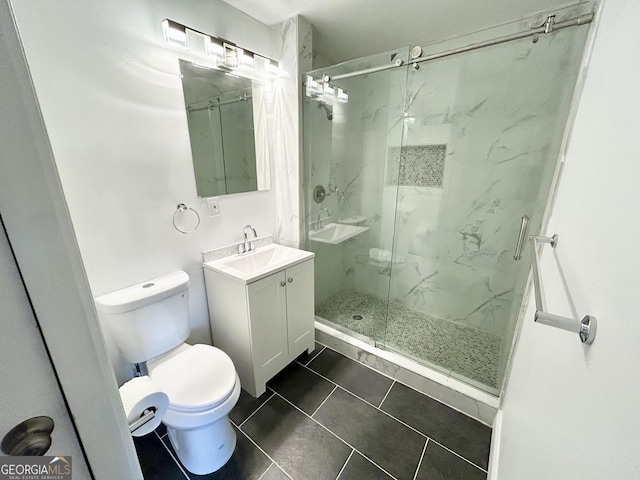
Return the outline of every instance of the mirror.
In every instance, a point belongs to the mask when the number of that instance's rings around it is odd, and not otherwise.
[[[189,131],[197,193],[199,197],[207,197],[269,189],[269,153],[266,123],[265,87],[262,83],[180,59],[180,67]]]

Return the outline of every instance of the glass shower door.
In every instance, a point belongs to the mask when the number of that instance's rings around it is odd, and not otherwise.
[[[398,258],[398,265],[392,269],[386,347],[446,372],[491,393],[499,392],[529,269],[527,257],[517,263],[513,257],[522,215],[531,217],[530,234],[538,231],[554,174],[587,28],[577,27],[545,35],[535,42],[525,39],[426,62],[408,73],[407,100],[402,147],[395,154],[399,169],[393,254]],[[438,45],[438,51],[446,50],[447,45]]]
[[[385,339],[388,297],[392,262],[392,250],[397,186],[386,178],[395,174],[388,169],[389,151],[400,148],[402,138],[406,68],[395,68],[378,72],[330,81],[330,91],[315,91],[312,80],[327,75],[335,77],[341,74],[390,64],[400,57],[406,63],[409,48],[368,57],[308,73],[306,85],[309,96],[305,96],[303,106],[304,130],[304,173],[306,248],[316,253],[315,270],[316,315],[331,326],[372,343]],[[325,191],[325,196],[313,194]]]

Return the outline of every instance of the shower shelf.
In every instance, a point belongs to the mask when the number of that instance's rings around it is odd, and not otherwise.
[[[546,309],[539,268],[539,260],[536,248],[536,242],[549,243],[554,249],[557,245],[559,235],[555,234],[550,237],[533,235],[529,236],[532,249],[532,263],[536,305],[536,310],[534,316],[534,321],[540,323],[578,334],[581,342],[588,344],[592,344],[595,338],[597,329],[597,318],[591,315],[586,315],[582,320],[546,313]]]
[[[343,242],[369,230],[369,227],[365,227],[336,223],[331,223],[320,229],[309,233],[309,239],[316,242],[332,244],[338,244]]]

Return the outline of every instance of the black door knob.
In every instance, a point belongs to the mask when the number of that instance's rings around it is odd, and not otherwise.
[[[50,435],[54,428],[54,422],[50,417],[44,416],[37,416],[24,421],[17,425],[3,437],[0,448],[4,454],[12,456],[40,456],[45,455],[51,445],[52,441]]]

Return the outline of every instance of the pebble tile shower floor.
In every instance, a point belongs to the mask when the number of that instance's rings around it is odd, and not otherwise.
[[[267,392],[256,399],[243,392],[230,417],[237,434],[237,445],[231,460],[221,469],[209,475],[199,476],[188,473],[177,460],[162,424],[155,432],[134,440],[145,479],[190,479],[261,480],[486,480],[491,432],[490,428],[408,387],[317,343],[314,352],[302,355],[269,383]]]
[[[316,315],[329,321],[370,338],[378,340],[382,339],[387,347],[429,362],[495,389],[498,385],[498,364],[500,356],[501,341],[499,337],[477,329],[446,320],[438,319],[420,311],[412,309],[397,302],[390,302],[387,325],[387,303],[379,298],[354,290],[341,290],[331,296],[316,307]]]

